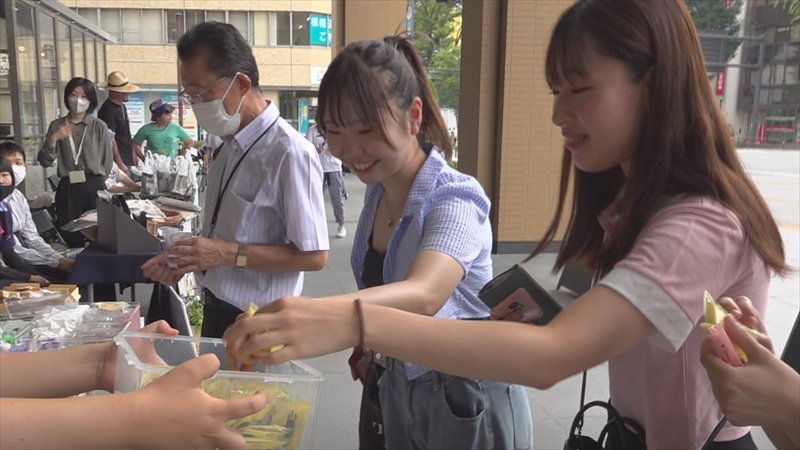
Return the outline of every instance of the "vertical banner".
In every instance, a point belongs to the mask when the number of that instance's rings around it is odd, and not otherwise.
[[[298,104],[298,130],[301,134],[305,135],[308,130],[309,126],[309,98],[301,98],[297,100]]]
[[[180,110],[183,115],[182,121],[183,125],[182,126],[193,139],[198,139],[197,123],[191,107],[184,104],[179,110],[179,104],[180,100],[178,94],[174,92],[165,92],[162,96],[163,99],[174,108],[172,114],[174,123],[180,124],[178,116]]]
[[[723,68],[717,75],[715,94],[718,96],[722,96],[725,92],[726,74],[727,69]]]
[[[149,123],[149,116],[145,117],[144,93],[141,91],[134,93],[129,94],[129,101],[125,104],[128,115],[131,134],[133,137],[139,129],[147,123]]]

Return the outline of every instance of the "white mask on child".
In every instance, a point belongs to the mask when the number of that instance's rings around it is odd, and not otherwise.
[[[17,186],[22,183],[26,176],[26,167],[24,166],[16,165],[12,165],[12,169],[14,174],[15,180],[15,186]]]

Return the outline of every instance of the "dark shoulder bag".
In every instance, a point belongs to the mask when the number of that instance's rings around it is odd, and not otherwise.
[[[609,402],[595,401],[585,404],[586,373],[584,370],[581,393],[581,408],[574,418],[569,435],[564,445],[564,450],[646,450],[646,435],[644,429],[633,419],[622,417],[618,412]],[[581,434],[585,411],[595,407],[606,409],[608,416],[607,422],[596,439]]]

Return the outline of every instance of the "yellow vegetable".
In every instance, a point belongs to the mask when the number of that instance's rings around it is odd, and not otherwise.
[[[248,312],[250,317],[254,316],[258,309],[257,305],[253,302],[251,302],[249,306]],[[284,344],[278,344],[271,346],[268,352],[273,353],[280,350],[284,348]]]

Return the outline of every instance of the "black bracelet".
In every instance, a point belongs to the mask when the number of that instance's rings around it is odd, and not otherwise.
[[[358,298],[354,300],[356,312],[358,329],[358,347],[364,347],[365,324],[364,323],[363,309],[362,306],[361,299]]]

